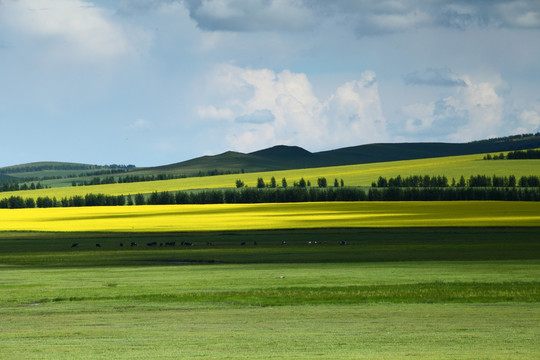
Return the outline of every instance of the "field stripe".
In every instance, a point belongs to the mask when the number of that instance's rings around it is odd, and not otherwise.
[[[256,204],[179,205],[62,208],[35,209],[0,209],[0,231],[122,231],[126,232],[201,231],[331,228],[380,227],[434,227],[533,226],[540,226],[540,203],[534,202],[342,202],[320,203]]]

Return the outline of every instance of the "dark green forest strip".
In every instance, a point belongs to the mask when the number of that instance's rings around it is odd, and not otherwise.
[[[207,291],[172,294],[151,294],[103,297],[70,297],[42,298],[36,303],[75,301],[102,301],[117,300],[155,302],[203,302],[220,303],[255,306],[271,306],[325,304],[341,304],[374,303],[386,302],[391,303],[489,303],[512,302],[540,302],[540,282],[514,282],[492,283],[470,282],[431,282],[429,283],[389,285],[354,286],[334,287],[329,286],[313,287],[286,287],[240,291]]]

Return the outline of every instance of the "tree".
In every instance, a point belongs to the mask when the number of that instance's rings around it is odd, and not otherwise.
[[[282,180],[282,186],[283,188],[287,188],[288,185],[285,177],[283,177]]]
[[[305,188],[306,186],[306,182],[303,177],[300,180],[298,185],[300,186],[298,187]]]
[[[265,188],[265,184],[263,178],[260,178],[260,176],[257,180],[257,188]]]
[[[243,181],[239,179],[237,179],[235,185],[236,183],[236,187],[239,188],[245,187],[243,186],[245,185]]]
[[[136,196],[135,194],[135,204],[138,205],[145,205],[146,202],[145,199],[144,195],[140,193],[139,192]]]
[[[272,176],[270,183],[270,187],[272,188],[276,188],[277,184],[276,186],[276,180],[274,176]]]
[[[340,183],[341,187],[344,187],[344,180],[342,179],[341,178]]]
[[[321,188],[326,188],[327,186],[327,181],[325,177],[321,177],[323,178],[318,178],[317,183],[318,181],[318,186]]]

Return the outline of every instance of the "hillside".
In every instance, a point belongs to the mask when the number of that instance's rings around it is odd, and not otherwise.
[[[204,156],[181,162],[156,167],[138,168],[132,165],[94,165],[71,163],[49,162],[32,163],[0,168],[0,182],[15,178],[30,180],[62,179],[54,181],[53,186],[70,186],[72,179],[77,178],[82,180],[98,176],[120,175],[128,172],[133,175],[148,176],[165,174],[174,177],[189,177],[196,176],[246,173],[363,164],[475,154],[491,153],[536,148],[540,148],[540,133],[535,134],[521,135],[463,143],[384,143],[363,145],[318,152],[311,152],[300,147],[281,145],[249,153],[243,153],[230,151],[212,156]]]
[[[370,144],[318,152],[310,152],[300,147],[280,145],[246,154],[235,152],[228,152],[213,156],[205,156],[183,162],[157,167],[145,169],[147,171],[183,173],[189,176],[201,172],[205,173],[215,170],[219,170],[225,173],[266,171],[362,164],[452,156],[488,153],[536,148],[540,148],[540,134],[532,135],[516,136],[463,143],[390,143]]]

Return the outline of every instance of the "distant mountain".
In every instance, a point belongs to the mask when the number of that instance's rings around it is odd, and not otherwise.
[[[232,173],[269,171],[370,163],[405,160],[473,154],[483,154],[526,149],[540,148],[540,133],[461,143],[445,143],[439,142],[421,143],[383,143],[362,145],[318,152],[311,152],[297,146],[280,145],[249,153],[244,153],[229,151],[221,154],[210,156],[204,156],[181,162],[162,166],[143,168],[136,168],[132,165],[106,165],[102,166],[72,163],[47,162],[33,163],[0,168],[0,181],[4,181],[18,177],[59,175],[64,176],[74,173],[90,176],[103,176],[125,172],[142,175],[170,174],[176,176],[214,175]]]
[[[487,153],[494,153],[506,151],[540,148],[540,134],[534,135],[530,134],[463,143],[444,143],[440,142],[424,143],[384,143],[355,146],[320,152],[310,152],[300,147],[281,145],[245,154],[231,151],[212,156],[205,156],[174,164],[146,169],[147,170],[183,173],[189,176],[199,172],[205,173],[215,170],[226,172],[249,172],[278,170],[360,164],[392,161]]]

